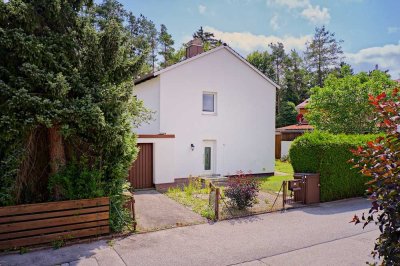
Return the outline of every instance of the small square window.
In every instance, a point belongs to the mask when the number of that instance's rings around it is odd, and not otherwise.
[[[210,113],[215,113],[216,111],[216,94],[214,93],[203,93],[203,112]]]

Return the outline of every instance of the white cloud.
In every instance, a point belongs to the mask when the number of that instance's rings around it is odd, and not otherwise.
[[[215,37],[225,42],[230,46],[245,56],[250,53],[256,50],[266,50],[269,43],[282,42],[287,50],[289,51],[290,49],[303,50],[307,41],[311,40],[311,35],[307,35],[298,37],[290,36],[279,37],[272,35],[268,36],[262,35],[256,35],[249,32],[224,32],[219,30],[212,27],[206,26],[204,30],[214,33]]]
[[[279,15],[275,14],[274,15],[270,20],[270,25],[274,31],[278,30],[280,26],[279,27],[278,20],[278,16]]]
[[[198,10],[200,14],[205,14],[205,13],[207,9],[208,8],[204,5],[200,4],[198,7]]]
[[[388,33],[391,34],[393,33],[400,32],[400,27],[388,27],[387,30]]]
[[[311,4],[310,0],[267,0],[267,4],[270,6],[278,6],[288,8],[289,10],[294,9],[296,13],[300,11],[301,15],[310,22],[314,24],[325,24],[329,22],[330,16],[328,8],[324,7],[321,8],[319,5],[315,5],[315,6]]]
[[[309,5],[309,6],[301,12],[302,16],[309,20],[311,23],[316,24],[323,24],[328,23],[330,19],[330,15],[328,9],[324,7],[322,8],[321,9],[319,5],[315,6]]]
[[[267,4],[270,5],[278,5],[287,7],[291,9],[296,8],[304,8],[309,6],[310,5],[309,0],[267,0]]]
[[[378,64],[380,70],[389,70],[389,72],[394,79],[399,78],[400,72],[400,42],[397,44],[388,44],[383,46],[366,48],[359,51],[355,53],[345,53],[346,61],[350,63],[357,70],[362,71],[366,71],[374,69],[375,65]]]

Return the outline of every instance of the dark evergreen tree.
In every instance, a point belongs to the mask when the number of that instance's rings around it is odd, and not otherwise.
[[[287,57],[286,53],[285,52],[284,46],[281,42],[275,43],[277,44],[271,43],[269,45],[270,50],[271,48],[271,55],[272,63],[274,68],[275,76],[273,79],[278,85],[281,85],[283,77],[284,77],[284,70]]]
[[[276,118],[276,127],[284,127],[282,126],[292,125],[297,123],[296,119],[297,115],[297,112],[295,108],[295,104],[291,102],[287,101],[285,101],[281,103],[279,113]]]
[[[175,50],[173,47],[174,43],[174,40],[173,40],[171,35],[168,33],[167,28],[164,24],[161,24],[161,27],[159,37],[160,50],[159,53],[163,58],[163,62],[159,65],[162,67],[166,67],[173,64],[174,62],[173,57]]]
[[[282,101],[288,101],[292,102],[296,105],[308,98],[309,94],[309,80],[310,76],[304,64],[303,59],[299,55],[296,50],[292,50],[288,56],[285,64],[283,84],[282,93]]]
[[[193,38],[198,38],[202,40],[204,49],[206,51],[219,46],[222,44],[222,41],[215,38],[214,34],[211,32],[204,31],[202,26],[193,34]]]
[[[155,72],[157,65],[157,59],[158,37],[159,34],[154,23],[143,15],[142,14],[136,18],[131,12],[128,16],[127,25],[133,40],[132,50],[133,49],[137,55],[145,55],[145,62],[142,66],[142,68],[138,74],[139,76],[150,72]]]
[[[106,10],[120,10],[115,1],[106,1],[103,5],[95,6],[90,0],[60,1],[23,1],[12,0],[8,2],[0,1],[0,104],[1,108],[0,125],[0,205],[35,202],[48,200],[69,199],[104,195],[112,197],[111,225],[114,230],[120,230],[124,224],[123,220],[128,217],[123,210],[122,194],[125,187],[127,173],[137,152],[135,135],[131,132],[132,122],[138,123],[148,115],[142,105],[132,97],[133,78],[139,71],[145,58],[133,53],[134,42],[123,22],[122,13],[102,12]]]
[[[306,44],[305,59],[310,70],[314,75],[314,84],[322,88],[324,84],[324,81],[328,74],[336,67],[338,67],[341,61],[343,53],[341,45],[343,41],[335,39],[335,33],[330,32],[323,26],[321,27],[317,27],[315,30],[314,36],[312,40]]]

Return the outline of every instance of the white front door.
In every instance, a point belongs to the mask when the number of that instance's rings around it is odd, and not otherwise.
[[[207,140],[203,141],[203,166],[204,174],[208,175],[212,175],[215,174],[216,168],[216,153],[215,149],[216,145],[214,140]]]

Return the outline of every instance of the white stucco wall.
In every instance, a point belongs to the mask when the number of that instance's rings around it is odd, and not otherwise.
[[[224,48],[213,53],[202,57],[160,74],[160,102],[159,131],[176,135],[174,154],[175,162],[174,177],[177,178],[203,174],[203,140],[216,140],[216,173],[221,175],[234,174],[239,170],[250,171],[254,173],[269,173],[274,171],[275,121],[275,87]],[[202,110],[202,95],[204,91],[217,93],[217,115],[203,115]],[[192,143],[196,146],[193,152],[189,147]],[[141,128],[139,132],[146,133],[145,128]]]
[[[289,151],[290,147],[293,142],[294,141],[281,141],[281,158],[289,155]]]
[[[175,154],[174,150],[175,140],[174,138],[138,138],[137,143],[153,143],[153,178],[154,184],[170,183],[174,182],[174,178],[175,162],[174,158]]]
[[[133,93],[137,96],[138,99],[144,101],[144,106],[153,112],[153,119],[148,123],[144,123],[138,128],[133,130],[139,134],[160,134],[160,122],[159,118],[160,114],[160,79],[161,78],[157,77],[136,85]]]

